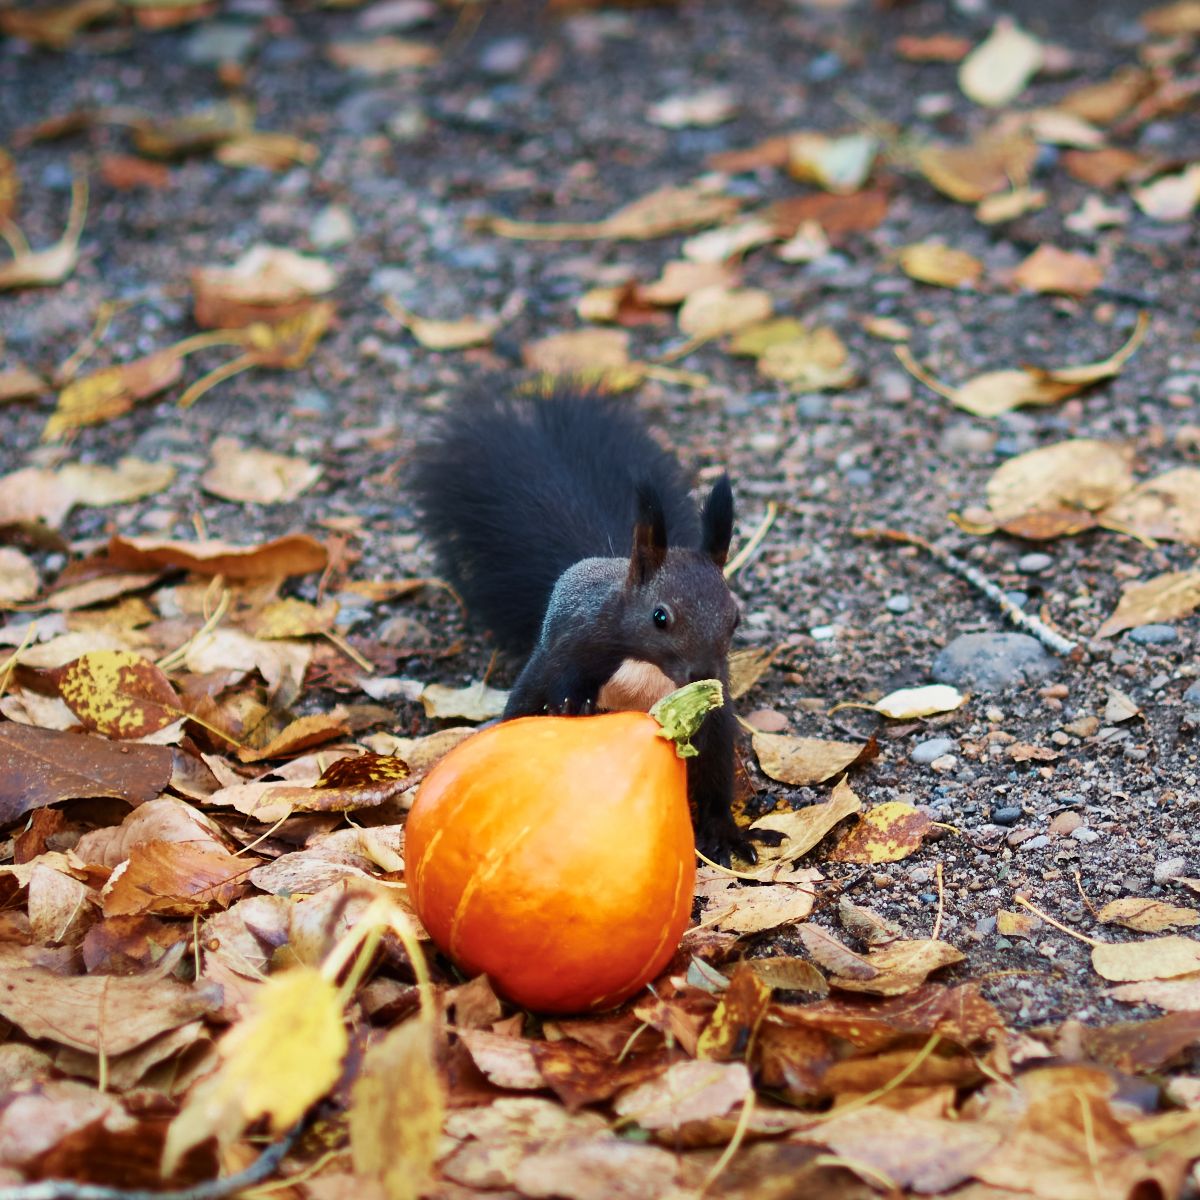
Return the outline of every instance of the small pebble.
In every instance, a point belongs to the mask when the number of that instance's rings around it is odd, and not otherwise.
[[[952,754],[944,754],[935,759],[929,764],[932,770],[940,774],[947,774],[952,772],[958,767],[958,760],[956,756]]]
[[[1068,836],[1072,834],[1083,825],[1083,818],[1079,813],[1072,811],[1060,813],[1054,817],[1050,824],[1049,829],[1052,834],[1059,836]]]
[[[1093,830],[1085,826],[1081,826],[1073,831],[1069,836],[1074,840],[1083,844],[1091,844],[1099,840],[1100,834]]]
[[[837,626],[831,624],[812,627],[809,632],[811,637],[816,641],[828,641],[834,639],[837,633]]]
[[[926,740],[914,746],[910,754],[911,761],[922,764],[931,764],[937,759],[949,753],[955,748],[956,744],[954,740],[946,737],[941,737]]]
[[[968,686],[977,691],[999,691],[1016,685],[1039,681],[1059,669],[1060,664],[1034,637],[1018,633],[996,632],[959,635],[937,655],[932,666],[932,675],[937,682]]]
[[[1161,885],[1166,883],[1184,874],[1186,867],[1186,860],[1182,855],[1159,862],[1154,868],[1153,875],[1154,882]]]
[[[1132,629],[1128,635],[1130,640],[1139,644],[1148,645],[1170,644],[1178,639],[1177,631],[1173,626],[1164,624],[1148,624]]]
[[[1200,681],[1197,681],[1188,687],[1183,694],[1183,698],[1186,703],[1194,705],[1200,705]]]
[[[913,867],[908,872],[909,881],[917,885],[921,885],[928,884],[934,876],[932,870],[926,867]]]
[[[783,714],[771,709],[761,709],[749,714],[746,718],[746,722],[756,730],[767,733],[780,733],[788,728],[788,718]]]
[[[800,396],[796,401],[796,409],[798,417],[805,420],[815,421],[823,418],[828,414],[830,405],[828,397],[823,394],[814,393]]]
[[[479,66],[482,71],[495,77],[503,77],[516,75],[526,63],[531,52],[530,42],[522,37],[510,37],[494,41],[484,49],[479,58]]]
[[[1053,559],[1049,554],[1038,552],[1024,554],[1017,562],[1017,569],[1021,572],[1027,574],[1036,574],[1042,572],[1052,565]]]
[[[1042,834],[1026,839],[1020,843],[1020,849],[1024,851],[1041,849],[1049,845],[1051,840],[1048,835]]]
[[[911,599],[905,594],[899,594],[889,597],[885,602],[885,606],[887,610],[895,614],[903,614],[908,612],[911,607]],[[1200,702],[1200,683],[1194,686],[1197,691],[1197,701]]]
[[[330,205],[321,210],[309,225],[309,238],[317,250],[330,250],[346,245],[354,237],[356,229],[352,214],[342,205]]]
[[[992,810],[991,819],[994,824],[1005,826],[1011,826],[1021,819],[1023,812],[1022,808],[1018,806],[1006,806]]]
[[[248,57],[258,38],[258,31],[254,25],[214,21],[198,27],[190,36],[184,47],[184,55],[192,65],[213,65],[225,62],[240,63]]]
[[[919,893],[919,898],[922,903],[926,905],[933,905],[937,903],[938,898],[936,893],[927,892]]]

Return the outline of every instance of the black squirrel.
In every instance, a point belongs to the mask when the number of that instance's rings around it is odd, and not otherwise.
[[[723,576],[735,516],[729,476],[719,477],[698,514],[679,461],[657,445],[632,405],[573,382],[534,395],[497,385],[468,392],[450,404],[433,436],[419,451],[412,484],[443,572],[504,649],[528,657],[508,701],[503,718],[540,714],[580,715],[610,709],[645,709],[686,681],[716,677],[727,687],[727,653],[740,613]],[[727,865],[732,852],[755,862],[755,851],[732,818],[735,720],[728,701],[706,719],[695,741],[700,755],[688,761],[689,797],[695,812],[697,843],[704,854]]]

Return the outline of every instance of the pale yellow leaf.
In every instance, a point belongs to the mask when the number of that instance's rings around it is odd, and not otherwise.
[[[1041,42],[1008,18],[1000,18],[987,38],[963,59],[958,69],[958,82],[963,93],[974,102],[989,107],[998,107],[1008,104],[1020,94],[1043,64],[1044,48]]]

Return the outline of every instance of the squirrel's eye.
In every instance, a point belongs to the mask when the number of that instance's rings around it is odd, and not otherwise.
[[[653,621],[657,628],[665,629],[670,626],[672,619],[672,615],[669,609],[663,605],[657,605],[653,611],[652,617]]]

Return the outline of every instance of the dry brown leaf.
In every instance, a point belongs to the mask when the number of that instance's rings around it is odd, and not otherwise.
[[[436,351],[443,351],[460,349],[489,344],[499,326],[498,320],[469,317],[446,321],[423,318],[405,308],[387,296],[384,303],[388,311],[423,347]]]
[[[1092,966],[1105,979],[1116,982],[1138,982],[1147,980],[1168,979],[1200,972],[1200,941],[1178,935],[1168,936],[1135,942],[1098,944],[1092,948]]]
[[[375,76],[426,68],[438,61],[438,51],[430,45],[388,35],[379,35],[369,41],[337,42],[328,48],[328,57],[335,65],[359,71],[368,75]]]
[[[648,240],[713,225],[734,215],[740,207],[738,199],[693,186],[667,186],[634,201],[601,220],[589,222],[526,222],[494,217],[484,221],[484,227],[501,236],[520,239],[555,241],[604,239],[631,240]]]
[[[1159,933],[1166,929],[1200,925],[1200,911],[1149,898],[1129,897],[1108,902],[1098,913],[1098,919],[1105,923],[1115,923],[1142,933]]]
[[[929,182],[942,193],[959,202],[974,204],[993,194],[1024,186],[1028,180],[1038,153],[1037,142],[1026,133],[1004,136],[986,135],[976,142],[964,145],[928,145],[917,151],[916,165]]]
[[[144,738],[173,723],[183,715],[181,701],[167,677],[156,665],[140,655],[125,650],[102,650],[85,654],[51,674],[63,699],[85,727],[116,739]]]
[[[1018,455],[1002,464],[987,483],[989,511],[999,524],[1030,513],[1069,510],[1099,511],[1130,490],[1133,484],[1129,453],[1125,447],[1091,439],[1072,439]]]
[[[706,912],[704,920],[715,928],[740,935],[754,934],[805,920],[811,914],[815,901],[815,890],[811,882],[767,884],[750,888],[733,888],[715,897],[711,912]]]
[[[873,188],[845,195],[822,193],[788,197],[771,204],[764,214],[774,225],[778,237],[788,239],[794,236],[809,222],[816,222],[832,242],[843,241],[849,234],[867,232],[878,227],[887,216],[889,205],[888,193],[881,188]]]
[[[453,688],[438,684],[427,685],[420,696],[427,717],[431,719],[459,718],[476,722],[489,720],[502,714],[508,697],[508,691],[493,688],[482,681],[462,688]]]
[[[797,180],[815,183],[827,191],[837,194],[858,192],[868,180],[879,148],[878,140],[867,132],[832,138],[820,133],[804,132],[792,135],[788,143],[788,171]]]
[[[686,1124],[723,1117],[747,1101],[752,1092],[751,1076],[745,1064],[695,1061],[677,1062],[655,1080],[627,1090],[618,1097],[613,1106],[617,1115],[644,1129],[660,1133],[672,1133]]]
[[[844,818],[861,811],[861,801],[843,778],[836,784],[829,801],[793,811],[772,813],[754,822],[750,829],[775,831],[783,835],[783,841],[776,847],[760,847],[758,852],[761,860],[774,863],[795,861],[814,847]]]
[[[1045,207],[1048,197],[1046,191],[1023,187],[985,197],[978,205],[975,211],[976,218],[983,224],[997,224],[1014,220],[1030,212],[1037,211]]]
[[[1105,189],[1113,188],[1124,182],[1147,178],[1159,166],[1159,160],[1150,155],[1120,147],[1106,147],[1092,151],[1070,150],[1063,157],[1063,166],[1072,177],[1090,186]]]
[[[0,1014],[33,1038],[41,1038],[86,1051],[120,1055],[141,1046],[162,1033],[185,1024],[219,1007],[219,996],[206,986],[187,986],[168,979],[99,975],[72,977],[27,964],[16,947],[0,944],[0,962],[5,985],[0,991]]]
[[[850,743],[787,735],[756,732],[753,736],[753,745],[760,767],[770,778],[794,786],[809,786],[826,781],[875,753],[873,743]]]
[[[145,537],[124,538],[115,536],[108,543],[108,557],[114,565],[131,570],[167,567],[179,567],[204,575],[222,575],[235,580],[257,579],[301,575],[323,570],[327,564],[328,552],[321,543],[304,534],[292,534],[255,546],[240,546],[213,539],[190,543]]]
[[[128,859],[112,873],[102,892],[103,911],[106,917],[148,914],[189,917],[227,907],[245,891],[247,874],[258,864],[258,860],[247,856],[240,857],[222,849],[214,850],[187,842],[147,841],[131,846]]]
[[[1100,525],[1147,539],[1163,541],[1176,541],[1191,545],[1200,545],[1200,468],[1180,467],[1141,483],[1101,512],[1099,520]]]
[[[736,282],[737,273],[735,268],[725,262],[697,262],[674,259],[665,263],[658,279],[637,289],[637,299],[652,305],[668,307],[680,304],[696,291],[712,286],[733,287]]]
[[[270,321],[293,315],[310,306],[315,298],[330,291],[337,283],[337,274],[325,260],[315,256],[303,255],[286,248],[260,244],[251,247],[232,267],[201,267],[192,271],[195,317],[198,324],[206,328],[242,327],[257,321]]]
[[[1132,195],[1139,208],[1148,216],[1157,221],[1170,222],[1185,221],[1190,219],[1200,201],[1200,162],[1190,164],[1181,174],[1163,176],[1132,191]]]
[[[139,152],[151,158],[171,159],[199,153],[207,153],[223,142],[253,131],[253,107],[244,99],[236,97],[201,107],[181,117],[147,118],[136,121],[133,126],[134,144]]]
[[[728,694],[733,699],[737,699],[747,694],[759,681],[770,667],[778,651],[779,646],[762,648],[748,647],[731,651],[728,658]]]
[[[723,87],[710,87],[697,92],[668,97],[650,106],[647,112],[647,118],[651,123],[670,129],[679,129],[693,127],[707,128],[721,124],[732,118],[737,108],[735,96],[730,89]]]
[[[1200,604],[1200,569],[1167,573],[1150,580],[1126,586],[1116,609],[1099,627],[1095,636],[1102,638],[1110,637],[1126,629],[1148,624],[1174,621],[1190,615]]]
[[[710,339],[728,334],[765,320],[771,316],[773,303],[769,293],[760,289],[732,289],[717,285],[701,289],[690,294],[679,309],[678,320],[680,330],[695,339]]]
[[[828,985],[824,976],[809,960],[801,958],[774,957],[743,960],[759,979],[773,989],[807,992],[822,996],[828,994]]]
[[[478,1068],[497,1086],[513,1090],[537,1090],[545,1087],[545,1081],[538,1066],[529,1041],[521,1038],[508,1037],[482,1030],[459,1029],[458,1035]]]
[[[1165,37],[1200,35],[1200,2],[1196,0],[1175,0],[1175,2],[1158,6],[1142,14],[1141,21],[1145,28],[1152,34]]]
[[[834,861],[873,863],[899,861],[915,853],[933,827],[932,819],[915,807],[898,802],[885,802],[862,814],[854,827],[844,835],[829,854]]]
[[[921,282],[943,287],[954,288],[965,286],[972,287],[978,282],[983,270],[983,264],[968,253],[934,242],[923,242],[908,245],[900,249],[898,259],[901,267],[908,276]]]
[[[894,49],[897,55],[911,62],[959,63],[970,51],[973,45],[968,39],[946,33],[936,33],[928,36],[906,35],[897,38],[894,44]]]
[[[246,449],[234,438],[218,438],[212,445],[212,464],[199,481],[203,489],[226,500],[243,503],[274,504],[294,501],[321,477],[322,467],[304,460],[253,448]]]
[[[10,261],[0,264],[0,290],[17,288],[47,286],[60,283],[73,272],[78,258],[78,246],[86,218],[88,201],[87,179],[79,176],[73,183],[71,205],[63,237],[52,246],[40,251],[28,251],[14,255]]]
[[[120,825],[100,827],[83,834],[74,848],[78,858],[86,864],[113,868],[129,857],[134,847],[145,842],[186,842],[194,847],[216,853],[228,850],[220,829],[207,815],[181,800],[167,795],[138,805]],[[169,763],[171,752],[165,751]]]
[[[1108,79],[1075,88],[1058,100],[1056,107],[1095,124],[1108,125],[1126,115],[1151,87],[1152,82],[1148,72],[1141,67],[1121,67]]]
[[[298,638],[320,635],[331,631],[334,627],[339,609],[336,601],[327,601],[318,607],[295,597],[288,597],[269,603],[250,620],[248,630],[255,638],[269,640]]]
[[[224,165],[234,167],[255,167],[267,170],[283,171],[295,166],[309,166],[316,162],[319,155],[319,146],[288,133],[260,131],[255,130],[241,134],[222,142],[214,151],[214,159]]]
[[[554,375],[575,375],[589,377],[629,367],[629,332],[620,329],[586,328],[548,336],[525,345],[522,351],[522,359],[527,367]]]
[[[988,37],[963,59],[958,70],[959,87],[968,98],[987,107],[1001,107],[1016,99],[1043,64],[1044,48],[1041,42],[1021,28],[1012,19],[1001,17],[996,23]]]
[[[27,368],[19,364],[14,367],[0,372],[0,404],[37,398],[50,390],[50,385],[42,378]]]
[[[65,50],[82,30],[100,21],[118,15],[120,7],[116,0],[72,0],[66,4],[44,8],[7,8],[0,12],[0,29],[6,34],[52,50]]]
[[[1098,260],[1086,254],[1062,250],[1050,244],[1042,244],[1017,267],[1012,276],[1012,284],[1034,292],[1081,296],[1089,294],[1103,283],[1106,270]]]
[[[24,553],[10,547],[0,547],[0,610],[14,607],[30,600],[37,595],[40,588],[39,575],[33,562]]]
[[[900,995],[911,991],[924,982],[930,973],[942,967],[962,961],[965,955],[947,943],[933,940],[897,941],[873,950],[866,957],[866,962],[876,973],[867,980],[843,975],[831,977],[830,984],[840,989],[886,996]]]
[[[802,336],[768,346],[758,359],[758,371],[768,378],[784,381],[801,390],[841,389],[850,386],[858,375],[844,344],[830,326],[815,326],[805,330]]]
[[[139,156],[119,154],[108,154],[100,159],[100,171],[105,183],[116,190],[125,191],[138,188],[167,189],[171,184],[170,169],[163,163],[149,162]]]

